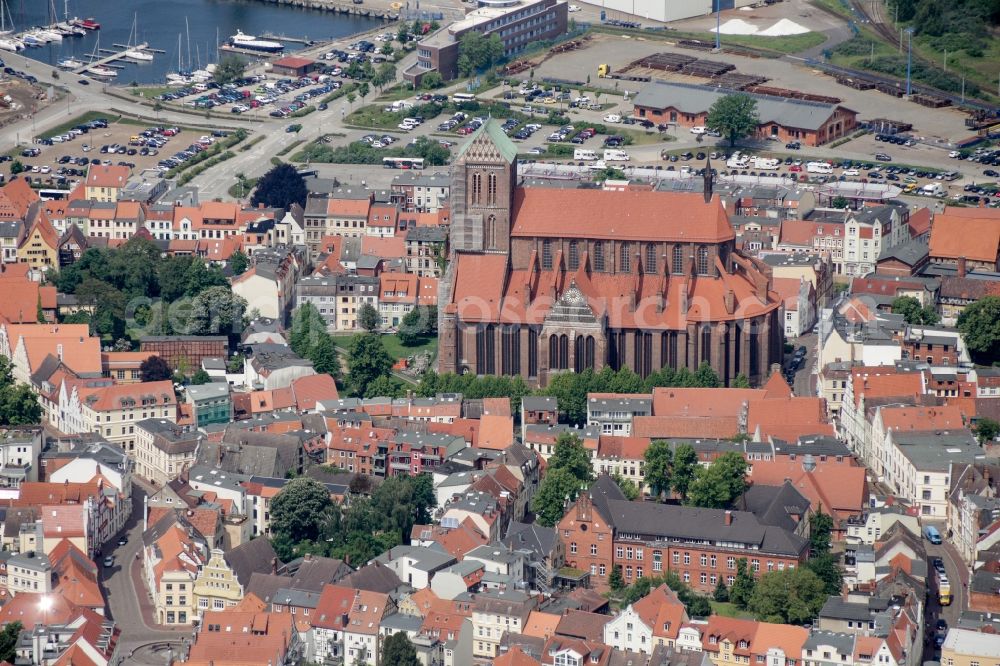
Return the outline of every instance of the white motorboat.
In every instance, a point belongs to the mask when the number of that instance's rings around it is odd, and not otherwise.
[[[36,30],[35,34],[36,34],[47,42],[63,42],[63,35],[54,29],[43,28]]]
[[[61,60],[57,63],[59,67],[63,69],[72,70],[77,69],[84,66],[84,63],[73,58],[68,58]]]
[[[252,35],[248,35],[237,29],[237,33],[230,38],[231,45],[235,47],[250,50],[275,53],[284,50],[284,46],[281,42],[259,39]]]
[[[0,37],[0,50],[15,52],[24,49],[24,44],[18,40],[8,37]]]
[[[116,70],[102,66],[92,66],[85,71],[95,76],[105,78],[112,78],[117,77],[118,74]]]
[[[40,47],[47,42],[35,34],[28,32],[30,33],[25,33],[20,36],[20,40],[24,43],[26,47]]]
[[[127,58],[130,59],[142,62],[150,62],[154,59],[153,55],[144,51],[137,49],[130,49],[125,51],[123,55]]]

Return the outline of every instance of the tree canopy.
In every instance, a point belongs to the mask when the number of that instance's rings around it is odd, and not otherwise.
[[[328,490],[319,482],[307,477],[299,477],[286,484],[271,502],[270,509],[271,531],[276,539],[282,539],[294,544],[306,540],[314,542],[319,535],[324,521],[334,506]]]
[[[966,307],[958,317],[957,326],[969,350],[980,360],[985,362],[997,359],[1000,354],[1000,297],[992,296],[987,296]]]
[[[241,275],[249,268],[249,257],[241,250],[237,250],[230,256],[229,263],[231,269],[234,275]]]
[[[355,336],[351,344],[348,359],[349,372],[348,383],[354,395],[362,396],[366,395],[368,386],[378,378],[390,375],[393,363],[393,359],[385,349],[380,336],[374,333],[366,333]]]
[[[664,584],[676,593],[678,598],[685,606],[689,616],[694,617],[704,617],[711,614],[711,605],[708,597],[697,593],[674,572],[669,571],[661,576],[644,576],[623,590],[621,597],[621,604],[631,604],[647,596],[653,590]]]
[[[987,417],[984,417],[977,420],[975,426],[976,437],[981,444],[994,440],[1000,433],[1000,423]]]
[[[358,325],[364,330],[368,332],[373,332],[379,327],[380,317],[375,307],[369,303],[365,302],[358,308]]]
[[[157,355],[151,355],[140,364],[140,377],[142,382],[149,382],[166,380],[171,378],[173,373],[165,359]]]
[[[747,462],[741,454],[731,451],[720,456],[707,467],[698,467],[688,490],[687,503],[694,506],[709,508],[727,508],[746,490],[746,480]]]
[[[729,599],[737,608],[744,609],[748,608],[752,598],[756,582],[747,562],[746,558],[738,558],[736,562],[736,572],[733,583],[729,591]]]
[[[670,482],[671,468],[673,464],[673,451],[668,441],[654,439],[644,452],[644,477],[652,496],[656,498],[664,497],[670,491]]]
[[[555,525],[562,517],[567,503],[574,501],[579,493],[593,478],[593,471],[588,453],[584,447],[581,439],[573,433],[564,432],[557,438],[554,451],[548,462],[547,470],[538,491],[533,499],[532,506],[539,523],[545,526]]]
[[[734,146],[737,140],[753,135],[756,131],[760,122],[756,100],[748,94],[742,92],[725,95],[717,99],[710,108],[706,122],[707,126],[718,131],[730,141],[730,145]]]
[[[221,86],[243,78],[246,67],[246,62],[243,58],[236,55],[228,55],[223,57],[217,65],[213,75],[213,80]]]
[[[504,47],[499,35],[493,34],[489,37],[485,37],[481,32],[470,30],[462,35],[459,40],[457,65],[460,73],[464,76],[469,76],[477,72],[481,72],[496,65],[504,58]]]
[[[907,323],[913,325],[932,325],[940,322],[940,316],[933,307],[921,305],[920,301],[914,297],[910,296],[901,296],[896,298],[892,301],[891,308],[893,313],[902,315]]]
[[[399,631],[383,639],[380,663],[385,664],[390,664],[394,666],[421,666],[414,647],[404,631]]]
[[[673,474],[671,482],[672,489],[682,500],[686,500],[690,486],[694,479],[699,467],[697,452],[690,443],[685,442],[678,445],[674,454],[673,463]]]
[[[38,400],[38,396],[26,383],[16,383],[13,376],[11,361],[5,357],[0,356],[0,426],[17,425],[31,425],[39,423],[41,419],[41,408]]]
[[[767,572],[757,581],[748,604],[748,609],[761,620],[774,623],[806,624],[813,621],[818,615],[828,596],[823,582],[813,571],[806,567],[798,567],[784,570]]]
[[[414,346],[437,336],[437,306],[416,306],[402,318],[398,332],[398,338],[401,344],[408,346]]]
[[[255,206],[262,204],[267,206],[287,209],[294,203],[304,207],[308,192],[304,179],[291,164],[284,163],[273,166],[258,182],[251,200],[251,205]]]

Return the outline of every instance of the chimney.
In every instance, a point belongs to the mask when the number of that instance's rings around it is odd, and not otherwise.
[[[276,557],[272,557],[271,562],[271,571],[272,575],[276,575],[277,573],[277,563],[278,561]]]
[[[966,257],[959,257],[957,261],[957,276],[962,278],[966,277],[966,271],[967,273],[966,264]]]
[[[724,516],[724,523],[727,527],[728,526],[732,524],[732,513],[730,510],[726,510]]]
[[[218,450],[217,463],[220,467],[222,463],[224,455],[224,445],[220,443]]]

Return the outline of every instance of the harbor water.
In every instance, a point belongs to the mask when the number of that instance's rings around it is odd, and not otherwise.
[[[101,26],[100,30],[90,31],[83,37],[66,36],[62,41],[24,50],[19,54],[54,65],[70,57],[86,63],[100,41],[100,49],[119,49],[113,44],[128,44],[135,18],[137,36],[132,43],[146,43],[152,48],[161,50],[150,63],[135,64],[119,60],[115,85],[163,83],[167,73],[178,71],[179,57],[182,69],[195,70],[218,61],[217,45],[225,42],[238,31],[261,37],[264,32],[318,41],[345,36],[377,26],[378,20],[360,16],[305,9],[250,0],[70,0],[68,4],[69,16],[84,19],[92,16]],[[55,20],[64,21],[65,0],[4,0],[17,32],[52,23],[50,4],[55,6]],[[286,42],[286,54],[302,48],[302,43]],[[7,52],[0,51],[0,58],[12,60]]]

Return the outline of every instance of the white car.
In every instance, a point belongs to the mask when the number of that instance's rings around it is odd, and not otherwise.
[[[51,167],[50,167],[46,165],[40,167],[40,172],[43,174],[47,174],[51,172]]]
[[[544,148],[540,147],[535,147],[530,150],[529,149],[529,154],[537,155],[541,155],[545,153],[546,152]]]
[[[949,152],[948,157],[951,158],[957,158],[961,157],[961,153],[956,150],[954,150]]]
[[[580,7],[574,4],[570,4],[568,10],[570,12],[577,12],[582,11]]]
[[[859,176],[860,174],[859,170],[855,169],[846,169],[842,172],[844,176]]]
[[[603,117],[604,122],[609,123],[620,123],[622,119],[620,115],[614,114],[609,114]]]
[[[413,127],[413,126],[407,123],[401,123],[397,125],[398,129],[405,131],[409,131],[414,128]]]
[[[690,128],[690,133],[697,135],[704,135],[708,129],[704,126],[694,126]]]

